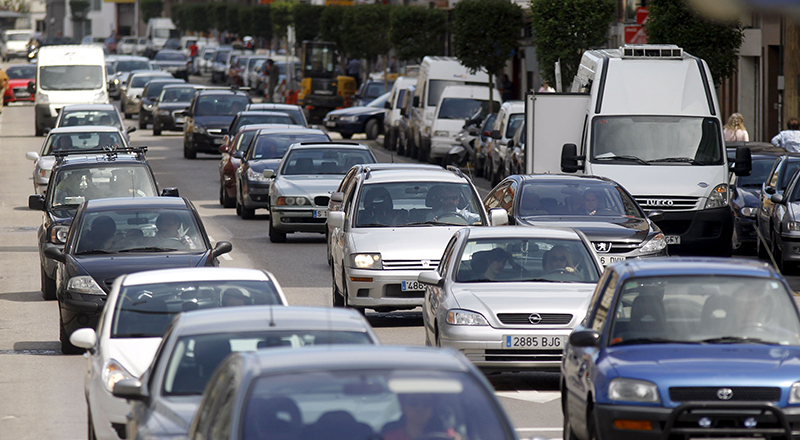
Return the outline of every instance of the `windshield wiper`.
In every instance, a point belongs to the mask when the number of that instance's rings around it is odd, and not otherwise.
[[[133,252],[163,252],[176,251],[178,250],[173,248],[153,247],[141,247],[137,248],[124,249],[119,251],[120,253]]]
[[[381,223],[368,223],[366,224],[358,224],[357,227],[389,227],[392,225],[389,225]]]
[[[613,344],[612,345],[616,346],[620,345],[641,344],[667,344],[671,343],[684,344],[699,344],[696,342],[686,341],[680,340],[676,340],[664,338],[637,338],[626,340]]]
[[[427,225],[436,225],[443,224],[437,221],[431,220],[429,221],[408,223],[402,226],[408,226]]]
[[[767,344],[769,345],[774,343],[765,341],[759,338],[753,338],[745,336],[725,336],[719,337],[706,339],[701,341],[702,343],[715,344],[735,344],[748,343]]]
[[[90,249],[92,250],[87,250],[79,252],[76,252],[75,255],[79,255],[98,254],[113,254],[118,253],[114,251],[110,251],[102,249]]]
[[[692,158],[686,157],[671,157],[667,158],[654,159],[646,162],[650,163],[689,163],[692,165],[704,165],[704,163],[698,161]]]
[[[642,165],[649,165],[648,162],[636,156],[630,155],[613,155],[611,156],[596,156],[594,160],[611,160],[630,161],[635,162]]]

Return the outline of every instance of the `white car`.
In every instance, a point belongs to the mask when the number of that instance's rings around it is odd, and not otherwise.
[[[131,73],[126,84],[126,87],[121,90],[121,106],[125,119],[131,118],[133,114],[139,114],[139,105],[141,101],[142,93],[147,83],[153,79],[169,79],[174,78],[172,74],[168,72],[155,70],[157,71],[151,71],[135,72]]]
[[[140,272],[118,277],[110,291],[96,331],[92,328],[81,328],[72,333],[69,341],[74,345],[88,350],[88,363],[85,379],[85,395],[88,406],[89,439],[116,440],[125,437],[127,417],[130,407],[127,401],[112,395],[113,387],[119,380],[139,378],[151,364],[163,336],[174,316],[184,311],[222,307],[261,304],[287,305],[286,298],[274,276],[265,271],[250,269],[203,267]]]
[[[117,106],[110,104],[71,104],[63,107],[59,113],[55,123],[55,128],[61,127],[88,126],[113,126],[118,128],[126,138],[130,143],[130,133],[137,129],[133,126],[125,126],[123,122],[123,118]]]

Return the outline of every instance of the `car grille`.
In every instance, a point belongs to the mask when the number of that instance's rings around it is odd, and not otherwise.
[[[777,387],[672,387],[669,389],[670,399],[675,402],[700,401],[710,401],[714,402],[727,401],[749,401],[772,402],[779,401],[781,396],[781,389]],[[719,391],[726,388],[732,391],[730,399],[720,399],[718,396]]]
[[[12,89],[13,93],[16,98],[28,98],[31,96],[26,87],[15,87]]]
[[[328,206],[329,202],[329,196],[318,196],[314,198],[314,202],[316,206]]]
[[[644,195],[640,196],[636,195],[635,198],[637,202],[645,211],[655,209],[666,211],[687,211],[696,209],[699,198],[691,196],[650,196]]]
[[[563,350],[503,350],[487,349],[485,352],[485,361],[512,362],[561,362],[563,355]]]
[[[592,244],[595,250],[599,254],[618,254],[627,253],[637,249],[640,244],[638,243],[607,242],[598,241],[593,241]]]
[[[385,260],[382,262],[384,270],[417,270],[430,269],[435,270],[438,266],[440,260]]]
[[[521,324],[525,325],[568,325],[572,319],[573,315],[571,314],[543,313],[533,313],[503,313],[497,314],[497,318],[501,323],[509,325]],[[534,324],[528,319],[533,315],[539,315],[541,322]]]
[[[290,224],[288,223],[305,224],[322,224],[326,223],[326,218],[297,217],[296,217],[282,217],[280,222]],[[267,196],[265,196],[265,202]]]

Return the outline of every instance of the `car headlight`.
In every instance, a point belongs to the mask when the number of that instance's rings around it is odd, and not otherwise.
[[[108,392],[113,392],[114,385],[122,379],[130,379],[134,378],[120,363],[113,359],[110,359],[103,369],[102,372],[102,376],[103,382]]]
[[[741,210],[742,215],[746,217],[751,217],[755,218],[757,214],[758,208],[759,207],[742,207]]]
[[[193,130],[195,134],[206,135],[208,135],[208,133],[205,127],[201,125],[194,125]]]
[[[93,295],[107,295],[91,276],[78,276],[70,279],[67,285],[67,290],[78,293]]]
[[[790,392],[788,403],[791,404],[800,403],[800,382],[795,382],[792,386]]]
[[[143,108],[149,111],[153,111],[152,110],[154,106],[152,103],[144,103],[143,106]]]
[[[728,206],[729,200],[729,195],[728,184],[720,184],[715,187],[711,192],[705,205],[705,209],[711,209],[723,207]]]
[[[307,198],[303,197],[278,197],[276,205],[291,206],[298,206],[311,205],[311,202]]]
[[[660,403],[660,399],[657,386],[651,382],[642,380],[623,378],[615,378],[609,383],[608,394],[610,399],[616,401],[640,402],[651,403]]]
[[[263,172],[259,172],[255,171],[251,168],[246,169],[246,176],[248,180],[258,182],[268,183],[271,179],[267,178],[263,175]]]
[[[438,130],[434,132],[434,137],[449,137],[449,132],[444,130]]]
[[[117,78],[118,79],[114,79],[113,82],[115,85],[119,85],[120,84],[120,80]]]
[[[653,253],[658,252],[666,248],[667,244],[663,233],[658,233],[647,240],[644,244],[640,249],[640,253]]]
[[[342,116],[338,119],[342,122],[355,122],[358,120],[358,116]]]
[[[486,320],[481,314],[475,312],[457,309],[448,310],[446,321],[448,324],[455,325],[480,326],[487,326],[488,322]]]
[[[362,253],[360,254],[352,254],[352,266],[359,269],[371,269],[382,270],[382,261],[380,253]]]
[[[791,221],[787,223],[787,227],[788,231],[795,232],[796,232],[800,231],[800,222],[795,221]]]
[[[50,242],[52,243],[65,244],[69,229],[69,226],[59,225],[57,226],[53,226],[50,231]]]

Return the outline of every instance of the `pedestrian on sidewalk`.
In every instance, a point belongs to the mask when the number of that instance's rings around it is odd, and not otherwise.
[[[793,117],[787,121],[787,130],[781,131],[779,134],[772,138],[771,143],[776,146],[781,147],[790,152],[800,152],[800,119]]]

